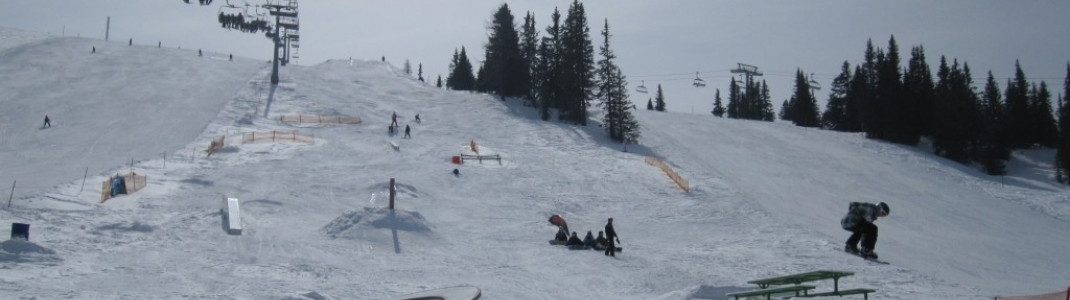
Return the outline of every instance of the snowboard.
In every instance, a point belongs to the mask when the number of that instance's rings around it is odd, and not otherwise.
[[[599,251],[604,251],[606,247],[597,247],[577,246],[567,246],[570,250],[591,250],[591,249]],[[549,240],[549,244],[552,245],[559,245],[566,246],[565,243],[563,242],[559,242],[556,240]],[[622,252],[622,247],[616,247],[615,253],[616,252]]]
[[[848,252],[847,251],[843,249],[839,249],[839,251],[840,251],[847,254],[862,258],[867,261],[874,263],[880,264],[884,264],[886,265],[890,263],[888,262],[877,259],[870,258],[864,257],[859,254]]]

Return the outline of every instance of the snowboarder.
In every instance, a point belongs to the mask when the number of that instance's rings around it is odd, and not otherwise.
[[[417,115],[416,113],[415,118],[415,122],[417,123],[421,123],[421,119],[418,113]]]
[[[50,118],[46,115],[44,119],[44,123],[42,128],[50,128],[51,126]]]
[[[846,242],[845,251],[849,253],[855,254],[867,259],[878,259],[877,254],[873,252],[878,235],[878,227],[872,223],[880,217],[884,217],[888,215],[890,210],[887,204],[883,202],[877,204],[857,202],[850,203],[848,212],[841,221],[841,225],[845,230],[853,232]],[[862,245],[861,249],[857,248],[860,241]]]
[[[92,49],[91,53],[95,53],[95,46],[93,46]]]
[[[611,256],[615,257],[616,247],[614,241],[616,241],[616,243],[620,243],[619,238],[616,233],[614,229],[612,223],[614,218],[608,218],[607,224],[605,227],[605,231],[607,243],[606,251],[603,253],[607,256]]]
[[[409,125],[406,125],[405,131],[404,138],[411,138],[410,133],[410,129]]]
[[[392,121],[391,126],[398,126],[397,120],[397,116],[395,111],[392,115]]]

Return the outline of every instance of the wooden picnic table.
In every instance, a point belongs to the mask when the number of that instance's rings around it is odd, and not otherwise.
[[[828,270],[819,270],[810,272],[796,274],[749,281],[747,283],[757,284],[760,288],[764,289],[770,286],[777,285],[782,285],[793,284],[797,285],[802,283],[827,279],[832,279],[834,282],[834,292],[838,292],[838,279],[844,277],[853,275],[853,272]]]

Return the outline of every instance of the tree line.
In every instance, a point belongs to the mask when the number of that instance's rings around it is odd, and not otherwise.
[[[550,23],[540,34],[533,13],[527,12],[518,30],[508,4],[504,4],[492,15],[489,38],[484,48],[484,59],[476,71],[473,66],[464,47],[454,51],[445,84],[448,89],[474,91],[498,95],[503,101],[507,97],[522,98],[524,105],[538,109],[541,120],[550,120],[555,111],[559,120],[586,127],[590,115],[589,108],[594,104],[603,108],[601,124],[611,139],[618,142],[635,142],[640,136],[639,124],[631,113],[634,107],[628,97],[626,77],[615,61],[616,56],[610,46],[611,35],[607,19],[601,32],[603,41],[599,48],[600,59],[596,62],[594,44],[591,39],[584,5],[577,0],[573,0],[562,23],[560,12],[556,7],[550,17]]]
[[[901,68],[898,47],[892,35],[886,49],[875,49],[871,41],[867,42],[863,61],[852,69],[851,64],[845,60],[838,76],[834,79],[824,113],[820,113],[806,77],[800,69],[797,73],[794,92],[781,109],[781,118],[800,126],[848,132],[863,132],[868,138],[915,146],[927,138],[935,154],[963,164],[979,164],[987,174],[1000,175],[1006,174],[1006,162],[1014,149],[1055,148],[1056,180],[1062,183],[1070,183],[1070,92],[1070,64],[1068,64],[1063,94],[1057,98],[1057,111],[1052,111],[1052,95],[1045,81],[1038,83],[1028,81],[1019,63],[1015,62],[1015,75],[1005,83],[1006,89],[1002,90],[990,70],[982,90],[977,90],[969,64],[942,56],[934,77],[926,60],[923,46],[913,47],[906,68]],[[715,115],[720,98],[718,94],[715,105]]]

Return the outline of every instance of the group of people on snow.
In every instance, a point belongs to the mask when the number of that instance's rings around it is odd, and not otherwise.
[[[596,238],[592,233],[592,231],[588,231],[585,237],[581,240],[575,230],[569,235],[567,223],[558,215],[552,215],[549,222],[559,227],[555,237],[556,244],[563,244],[570,247],[592,248],[599,250],[604,250],[605,256],[615,256],[617,248],[615,244],[620,242],[613,226],[613,218],[609,218],[603,231],[599,231]]]
[[[392,113],[391,123],[388,127],[388,131],[392,137],[394,133],[394,128],[398,126],[397,117],[397,112]],[[404,138],[411,138],[411,127],[407,124],[404,130]],[[420,123],[421,121],[418,113],[415,117],[415,122]]]

